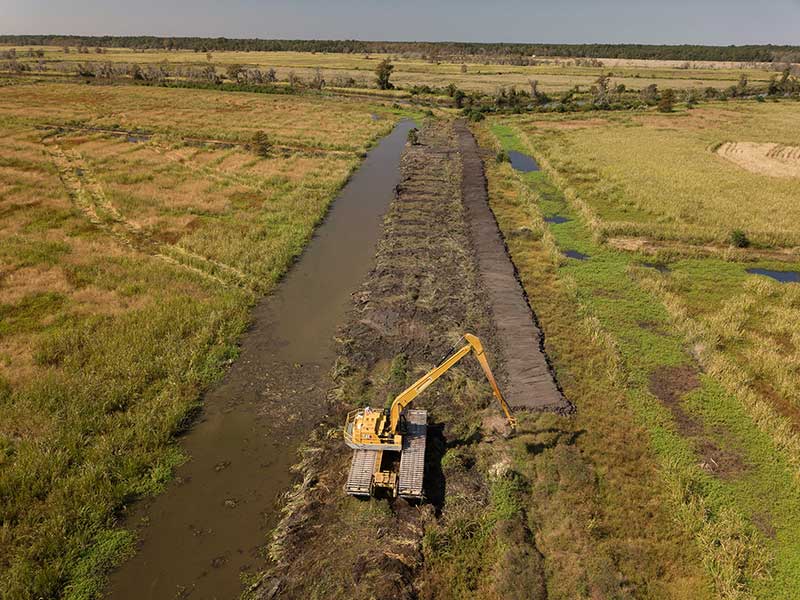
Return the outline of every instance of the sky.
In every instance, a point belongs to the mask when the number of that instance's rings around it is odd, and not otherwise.
[[[0,34],[154,35],[163,36],[183,36],[433,41],[606,43],[690,43],[718,45],[766,43],[800,45],[800,0],[771,0],[762,3],[749,0],[474,0],[73,0],[0,0]]]

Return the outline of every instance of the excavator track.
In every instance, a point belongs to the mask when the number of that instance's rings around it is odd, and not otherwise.
[[[403,438],[403,446],[400,463],[398,479],[398,495],[403,498],[410,499],[421,499],[424,495],[423,487],[427,428],[427,411],[408,409],[405,411],[406,425],[406,432]]]
[[[354,451],[350,469],[345,489],[348,494],[355,496],[369,496],[371,493],[371,487],[373,475],[377,463],[380,459],[381,450],[368,450],[356,449]]]

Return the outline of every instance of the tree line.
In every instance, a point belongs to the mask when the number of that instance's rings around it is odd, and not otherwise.
[[[550,44],[439,42],[396,42],[349,40],[293,40],[137,36],[2,35],[0,44],[30,46],[121,47],[145,50],[192,50],[197,52],[220,51],[292,51],[311,52],[412,54],[445,60],[466,56],[515,59],[537,56],[554,56],[574,58],[603,58],[751,62],[800,62],[800,46],[776,45],[749,45],[735,46],[612,44]]]

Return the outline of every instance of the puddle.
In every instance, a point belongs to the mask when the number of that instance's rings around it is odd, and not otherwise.
[[[367,155],[365,161],[341,192],[306,249],[272,295],[262,300],[253,311],[253,325],[241,340],[241,353],[222,381],[205,395],[203,413],[181,443],[190,460],[177,470],[177,478],[162,495],[132,505],[124,527],[136,529],[142,541],[138,553],[111,576],[107,596],[113,600],[159,600],[177,597],[204,598],[238,598],[242,590],[240,575],[253,572],[264,564],[263,553],[269,533],[279,519],[278,500],[290,484],[289,467],[296,461],[296,449],[318,422],[325,418],[328,376],[335,357],[331,341],[351,304],[350,296],[369,273],[382,226],[382,221],[399,180],[399,162],[412,121],[403,121]]]
[[[766,276],[782,283],[800,283],[800,271],[782,271],[756,268],[751,269],[747,269],[747,273]]]
[[[184,138],[183,143],[187,146],[191,147],[204,148],[210,147],[216,149],[230,149],[235,148],[238,144],[213,140],[207,140],[192,138]]]
[[[130,143],[145,143],[150,141],[151,136],[142,134],[127,134],[126,141]]]
[[[539,166],[531,156],[513,150],[508,152],[508,154],[512,167],[518,171],[525,172],[534,172],[540,170]]]
[[[562,253],[567,257],[579,260],[586,260],[590,258],[589,255],[584,254],[580,252],[573,250],[567,250]]]
[[[654,269],[661,273],[670,273],[671,271],[669,267],[665,264],[661,263],[654,263],[646,262],[641,264],[642,266]]]
[[[570,221],[572,219],[559,215],[554,215],[549,217],[545,217],[544,221],[548,223],[555,224],[560,224],[565,223]]]

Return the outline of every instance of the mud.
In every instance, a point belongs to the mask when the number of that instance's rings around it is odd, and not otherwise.
[[[681,403],[683,397],[700,386],[699,373],[693,366],[688,365],[677,367],[664,367],[653,373],[650,379],[650,390],[672,413],[678,432],[691,441],[696,451],[702,460],[701,467],[723,479],[731,479],[742,475],[748,468],[743,456],[734,450],[722,447],[712,439],[700,420],[686,411]],[[715,436],[724,438],[727,432],[721,426],[714,429]]]
[[[496,221],[488,203],[487,181],[476,141],[464,122],[458,121],[456,125],[463,165],[463,174],[461,188],[481,280],[492,314],[508,378],[505,394],[511,407],[535,410],[546,410],[564,413],[572,411],[572,406],[563,396],[556,383],[545,353],[543,335],[536,322],[515,269],[505,246]]]
[[[250,594],[254,598],[424,598],[437,596],[425,567],[424,532],[449,519],[449,504],[468,497],[470,509],[479,511],[489,500],[488,482],[471,453],[480,448],[491,455],[495,433],[476,429],[473,424],[500,413],[478,366],[468,359],[430,388],[414,404],[429,411],[429,433],[425,487],[430,501],[415,507],[402,500],[362,501],[345,496],[343,489],[351,454],[341,439],[340,429],[343,413],[358,404],[381,405],[439,359],[465,330],[474,332],[485,341],[493,368],[502,375],[506,369],[498,351],[499,339],[478,270],[478,264],[461,198],[461,166],[458,153],[459,139],[450,125],[432,122],[421,131],[419,145],[409,146],[403,160],[403,176],[387,218],[373,269],[354,298],[349,324],[340,331],[336,374],[332,393],[331,418],[311,436],[298,469],[298,484],[287,499],[284,517],[275,531],[270,548],[272,564]],[[535,581],[543,580],[538,551],[522,516],[519,523],[505,523],[519,556],[514,569],[525,569]],[[440,459],[448,448],[458,448],[465,458],[445,468]],[[399,381],[393,373],[398,362],[407,365]],[[512,578],[513,572],[500,565],[497,569]],[[471,165],[465,162],[464,173],[468,173]]]
[[[330,342],[337,328],[345,320],[350,296],[370,269],[381,228],[381,222],[399,178],[398,164],[408,131],[414,124],[406,120],[373,150],[336,200],[301,257],[273,294],[255,307],[252,327],[241,341],[241,354],[221,383],[205,395],[202,415],[181,443],[190,460],[177,470],[177,479],[162,496],[131,506],[125,526],[137,528],[141,541],[138,553],[112,576],[107,596],[113,599],[237,598],[241,591],[240,574],[253,571],[263,563],[263,545],[278,519],[278,499],[290,484],[290,465],[296,461],[296,448],[327,412],[328,376],[335,354]]]
[[[654,269],[660,273],[665,274],[670,273],[671,269],[664,263],[645,262],[641,264],[645,267]]]
[[[577,260],[583,261],[588,260],[590,256],[575,250],[566,250],[562,252],[565,257],[570,258]]]

